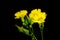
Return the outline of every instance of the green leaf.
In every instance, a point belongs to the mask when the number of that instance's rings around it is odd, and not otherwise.
[[[23,32],[23,30],[20,26],[16,25],[16,27],[17,27],[19,32]]]
[[[29,35],[29,30],[25,29],[24,28],[24,33],[27,35]]]
[[[28,21],[26,17],[23,23],[23,25],[27,26],[28,25]]]
[[[32,24],[32,20],[27,16],[27,19],[30,24]]]
[[[17,25],[16,26],[18,29],[18,31],[23,33],[27,35],[29,35],[29,30],[28,30]]]

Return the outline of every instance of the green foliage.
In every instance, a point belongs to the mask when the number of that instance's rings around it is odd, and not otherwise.
[[[23,33],[26,33],[24,34],[29,35],[29,30],[25,29],[24,28]]]
[[[16,25],[16,27],[17,27],[19,32],[23,32],[23,30],[20,26]]]
[[[16,26],[18,29],[18,31],[23,33],[27,35],[29,35],[29,30],[28,30],[17,25]]]
[[[21,19],[23,23],[25,21],[23,17]]]
[[[28,23],[32,24],[32,20],[27,16],[26,15],[28,22]]]
[[[25,17],[23,24],[25,26],[27,26],[28,25],[28,21]]]

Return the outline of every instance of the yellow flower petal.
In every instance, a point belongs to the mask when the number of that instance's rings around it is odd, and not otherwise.
[[[34,11],[33,9],[29,15],[30,19],[34,22],[33,23],[35,22],[40,23],[45,22],[46,16],[47,16],[45,12],[41,12],[41,9],[34,9]]]
[[[15,19],[18,19],[22,17],[26,17],[24,16],[28,13],[27,10],[22,10],[20,11],[15,13],[15,17],[16,15]]]

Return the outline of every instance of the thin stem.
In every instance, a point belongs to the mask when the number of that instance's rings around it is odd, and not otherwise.
[[[32,32],[35,39],[36,40],[38,39],[35,37],[34,31],[32,26]]]
[[[43,40],[43,35],[44,23],[42,23],[42,28],[41,32],[42,40]]]
[[[34,38],[34,40],[38,40],[37,39],[34,34],[32,34],[32,38]]]
[[[31,30],[32,37],[33,39],[31,40],[37,40],[37,38],[35,36],[34,31],[32,25],[30,25],[31,27],[29,28],[33,30]]]
[[[41,35],[42,39],[43,40],[43,31],[41,31]]]
[[[39,25],[39,26],[41,34],[42,40],[43,40],[43,35],[44,23],[40,24]]]

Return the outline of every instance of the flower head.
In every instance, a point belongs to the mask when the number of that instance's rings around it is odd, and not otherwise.
[[[33,9],[29,15],[30,19],[34,22],[33,23],[35,22],[40,23],[45,22],[45,21],[47,14],[45,12],[41,12],[41,9],[34,9],[34,11]]]
[[[15,19],[18,19],[22,17],[25,17],[26,13],[27,15],[27,10],[22,10],[20,11],[15,13],[15,17],[16,15]]]

